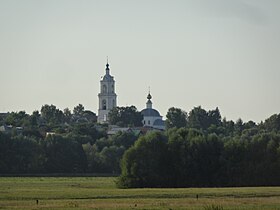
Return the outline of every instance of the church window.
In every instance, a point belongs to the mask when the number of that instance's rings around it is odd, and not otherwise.
[[[107,108],[106,100],[103,100],[102,103],[102,109],[104,110],[108,109]]]
[[[113,102],[113,107],[117,106],[116,105],[115,102],[114,98],[112,102]]]
[[[107,91],[107,86],[105,85],[104,84],[102,89],[103,93],[106,93]]]
[[[114,93],[114,85],[112,85],[112,93]]]

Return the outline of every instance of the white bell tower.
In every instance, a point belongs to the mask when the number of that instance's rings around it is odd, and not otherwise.
[[[114,77],[110,75],[110,70],[109,66],[108,61],[107,59],[106,70],[106,74],[105,74],[100,82],[100,92],[98,95],[99,100],[98,119],[97,119],[99,123],[104,123],[108,122],[108,114],[115,106],[116,108],[117,100],[117,96],[115,92],[115,84]]]

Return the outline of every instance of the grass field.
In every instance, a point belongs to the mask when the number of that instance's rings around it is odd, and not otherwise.
[[[207,210],[236,209],[280,209],[280,187],[237,188],[191,188],[165,189],[117,189],[115,186],[115,178],[97,177],[92,177],[54,178],[50,177],[36,178],[6,178],[2,177],[0,180],[0,209],[169,209],[203,209]]]

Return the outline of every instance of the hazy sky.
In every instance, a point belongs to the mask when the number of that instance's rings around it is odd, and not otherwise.
[[[119,106],[134,105],[140,110],[144,109],[149,85],[151,89],[153,105],[164,117],[169,107],[175,106],[189,112],[194,107],[200,105],[207,110],[219,107],[223,117],[234,120],[241,118],[245,121],[252,120],[259,122],[280,111],[280,0],[105,0],[0,0],[0,112],[25,110],[30,113],[45,104],[53,104],[62,110],[68,106],[71,110],[80,102],[88,109],[97,113],[98,103],[99,81],[105,73],[106,58],[108,55],[112,74],[115,78]]]

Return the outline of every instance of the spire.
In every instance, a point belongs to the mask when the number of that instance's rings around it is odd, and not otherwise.
[[[106,70],[106,75],[107,75],[111,74],[109,72],[110,70],[108,61],[108,57],[107,55],[107,59]]]
[[[147,98],[149,101],[152,97],[150,93],[150,86],[149,88],[149,92]]]
[[[149,88],[149,92],[147,96],[148,102],[147,100],[146,107],[148,109],[152,109],[152,100],[151,102],[152,97],[150,93],[150,86]]]

